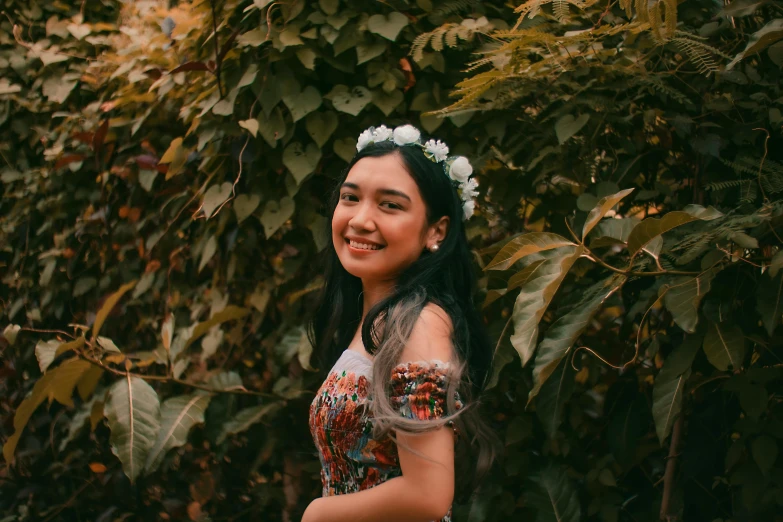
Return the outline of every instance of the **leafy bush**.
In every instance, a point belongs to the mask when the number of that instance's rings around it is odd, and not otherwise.
[[[457,520],[505,520],[522,516],[556,520],[769,519],[779,516],[783,471],[777,456],[781,433],[781,201],[782,183],[780,88],[783,38],[777,4],[739,0],[724,8],[711,2],[622,3],[528,1],[514,12],[502,2],[381,3],[329,0],[191,2],[169,7],[168,2],[24,3],[6,0],[0,40],[1,264],[6,268],[0,297],[6,322],[0,365],[5,468],[0,468],[0,505],[8,520],[137,517],[293,520],[320,490],[319,467],[306,425],[307,405],[323,374],[314,370],[302,328],[317,280],[317,253],[323,246],[323,196],[354,151],[355,137],[369,125],[412,121],[481,167],[479,211],[467,228],[484,276],[478,297],[497,346],[487,409],[506,443],[506,453],[481,496],[455,510]]]

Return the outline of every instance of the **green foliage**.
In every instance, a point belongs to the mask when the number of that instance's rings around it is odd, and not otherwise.
[[[318,287],[316,255],[324,246],[324,196],[355,151],[355,137],[369,125],[413,122],[470,158],[479,172],[481,196],[467,232],[483,272],[479,296],[489,330],[497,344],[486,409],[507,448],[480,497],[455,506],[455,520],[658,520],[662,503],[683,520],[775,520],[780,511],[781,347],[783,164],[780,9],[769,2],[623,2],[529,1],[512,10],[504,2],[255,2],[129,3],[109,1],[75,4],[5,0],[0,29],[0,265],[4,334],[0,341],[0,392],[4,462],[0,471],[0,508],[7,520],[157,518],[292,520],[320,493],[319,466],[307,428],[307,406],[321,378],[301,328]]]

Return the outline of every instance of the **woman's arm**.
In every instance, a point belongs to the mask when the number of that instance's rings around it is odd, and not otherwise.
[[[446,515],[452,504],[454,493],[454,437],[452,428],[443,427],[434,431],[419,434],[397,433],[399,459],[402,476],[387,481],[370,489],[354,493],[320,498],[312,502],[305,512],[302,522],[342,522],[346,520],[374,522],[427,522],[439,520]],[[423,310],[412,331],[409,341],[400,358],[400,362],[437,360],[448,361],[452,359],[451,323],[448,315],[439,306],[428,304]]]
[[[453,500],[454,488],[453,448],[454,442],[452,430],[446,426],[435,431],[420,435],[398,435],[400,461],[403,475],[389,480],[372,488],[354,493],[319,498],[312,502],[305,512],[302,522],[344,522],[348,520],[355,522],[428,522],[440,520],[448,511]],[[402,444],[434,461],[427,460],[404,449]]]

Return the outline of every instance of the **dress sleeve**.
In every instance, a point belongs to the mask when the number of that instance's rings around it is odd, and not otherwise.
[[[391,398],[392,405],[398,410],[403,417],[415,420],[427,420],[436,419],[447,415],[447,368],[446,363],[435,361],[431,362],[412,362],[400,364],[394,368],[391,380],[392,391]],[[462,409],[462,404],[459,395],[455,393],[456,410]]]

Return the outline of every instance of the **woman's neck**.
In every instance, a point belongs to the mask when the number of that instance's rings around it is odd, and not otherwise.
[[[391,293],[395,285],[395,281],[370,281],[362,280],[362,294],[363,300],[362,323],[368,312],[372,307]]]

